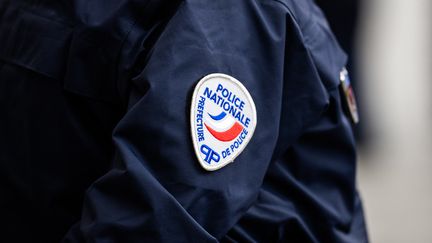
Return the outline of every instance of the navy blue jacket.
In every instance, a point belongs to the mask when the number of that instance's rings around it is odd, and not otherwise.
[[[343,109],[339,75],[347,60],[334,38],[320,10],[309,0],[0,0],[0,188],[1,242],[201,242],[367,242],[361,204],[355,185],[355,148],[349,116]],[[198,80],[210,73],[226,73],[241,81],[255,101],[258,121],[253,138],[235,162],[217,171],[209,172],[200,167],[194,152],[189,121],[192,93]]]

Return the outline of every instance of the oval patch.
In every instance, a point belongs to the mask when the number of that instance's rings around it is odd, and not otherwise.
[[[232,162],[245,148],[252,137],[257,123],[256,109],[252,97],[244,86],[236,79],[228,75],[218,73],[214,73],[206,76],[198,82],[194,90],[191,107],[191,130],[194,148],[199,162],[203,168],[209,171],[217,170]]]

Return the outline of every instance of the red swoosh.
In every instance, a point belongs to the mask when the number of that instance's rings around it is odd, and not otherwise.
[[[205,125],[209,132],[217,139],[224,142],[230,141],[234,139],[242,132],[243,128],[241,124],[237,122],[235,122],[235,123],[231,128],[226,131],[222,132],[218,132],[214,130],[206,124]]]

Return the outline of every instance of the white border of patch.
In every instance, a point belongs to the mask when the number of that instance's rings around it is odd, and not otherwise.
[[[200,164],[205,170],[210,171],[216,171],[233,162],[243,151],[245,149],[252,138],[256,128],[258,120],[257,119],[257,114],[255,104],[250,94],[244,85],[238,80],[231,76],[221,73],[213,73],[207,75],[200,80],[195,87],[193,92],[190,113],[190,121],[191,132],[194,148],[195,153]],[[250,135],[244,140],[244,144],[229,161],[220,164],[216,166],[209,166],[202,158],[200,154],[196,134],[194,121],[196,117],[196,105],[198,92],[203,84],[208,81],[217,78],[224,79],[231,82],[237,86],[243,92],[246,97],[247,101],[252,109],[252,118],[255,122],[253,127],[251,127],[249,131]]]

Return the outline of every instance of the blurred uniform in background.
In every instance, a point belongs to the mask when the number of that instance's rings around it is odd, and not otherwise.
[[[347,96],[339,90],[347,58],[335,40],[322,14],[312,1],[265,1],[229,0],[211,1],[118,0],[30,1],[0,0],[0,205],[3,224],[0,237],[2,242],[90,242],[271,242],[282,241],[305,242],[368,242],[361,204],[355,185],[355,150],[349,111],[343,109]],[[215,131],[207,123],[221,124],[230,119],[234,125],[228,131]],[[239,112],[223,113],[226,104]]]
[[[359,102],[359,111],[362,122],[358,124],[354,127],[355,134],[358,142],[364,144],[368,138],[367,131],[367,119],[366,114],[362,112],[362,86],[357,79],[358,79],[357,69],[358,69],[356,61],[357,57],[355,48],[356,44],[358,25],[359,18],[362,1],[358,0],[315,0],[317,4],[323,11],[335,36],[342,48],[348,55],[347,68],[350,72],[352,86],[356,93]]]

